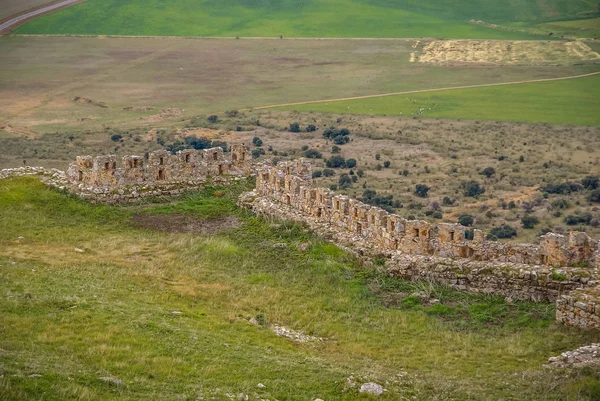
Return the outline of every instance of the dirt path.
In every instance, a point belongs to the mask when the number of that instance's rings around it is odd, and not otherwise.
[[[0,33],[6,33],[27,21],[32,19],[38,16],[49,13],[68,6],[85,1],[83,0],[64,0],[39,8],[11,17],[5,22],[0,24]]]
[[[574,79],[597,75],[600,74],[600,71],[573,76],[553,78],[539,79],[519,81],[500,83],[482,84],[441,88],[417,90],[377,94],[351,97],[308,101],[261,106],[242,109],[240,111],[256,110],[280,107],[284,107],[311,104],[343,101],[364,99],[382,97],[401,95],[432,92],[452,90],[478,88],[522,84],[544,82],[556,81]]]

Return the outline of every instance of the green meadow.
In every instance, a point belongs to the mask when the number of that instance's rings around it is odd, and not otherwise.
[[[594,76],[557,81],[478,88],[439,91],[344,101],[309,104],[279,108],[285,110],[310,111],[332,113],[367,114],[416,117],[415,116],[460,119],[526,122],[539,122],[555,124],[600,125],[600,113],[598,113],[598,93],[600,93],[600,74]]]
[[[358,393],[359,384],[372,380],[387,388],[380,400],[584,400],[599,393],[599,372],[550,370],[542,367],[549,357],[600,339],[598,332],[587,332],[555,324],[553,304],[508,303],[502,298],[463,293],[427,283],[405,282],[357,262],[353,257],[295,224],[261,219],[235,207],[235,198],[246,186],[206,190],[183,195],[178,202],[137,204],[119,207],[95,206],[48,188],[33,178],[0,180],[0,400],[146,400],[245,399],[312,400],[318,397],[329,401],[373,399]],[[133,225],[132,220],[138,214],[194,218],[234,218],[239,225],[206,235],[153,231]],[[274,323],[323,340],[300,342],[277,336],[269,326]],[[432,306],[421,301],[423,291],[441,302]],[[260,325],[248,322],[254,316]]]
[[[18,29],[16,33],[51,34],[214,36],[251,36],[320,37],[423,37],[515,39],[536,37],[523,32],[489,28],[468,22],[472,20],[482,20],[487,23],[517,23],[524,26],[560,19],[580,18],[580,13],[592,12],[593,17],[597,5],[583,0],[546,0],[542,4],[529,0],[501,0],[497,1],[471,0],[458,2],[427,0],[352,0],[235,0],[231,1],[213,0],[172,0],[168,2],[157,0],[89,0],[73,7],[35,19]]]

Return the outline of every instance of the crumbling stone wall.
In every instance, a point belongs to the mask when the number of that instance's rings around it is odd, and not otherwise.
[[[556,320],[565,324],[585,328],[591,328],[600,329],[600,286],[590,288],[579,289],[570,292],[570,293],[561,295],[556,304]]]
[[[391,273],[411,279],[430,279],[466,290],[501,295],[515,299],[540,301],[553,299],[576,288],[590,286],[596,284],[596,270],[600,265],[600,254],[597,241],[580,232],[572,232],[565,236],[553,233],[544,235],[539,244],[509,244],[486,240],[482,231],[475,229],[473,241],[465,239],[465,227],[455,224],[409,220],[342,195],[336,195],[328,189],[313,187],[311,175],[311,165],[304,159],[291,162],[283,162],[276,165],[265,163],[257,167],[257,189],[240,197],[240,204],[252,208],[255,212],[308,223],[313,230],[366,259],[385,258],[387,268]]]
[[[66,173],[69,188],[83,198],[91,200],[113,203],[131,201],[144,197],[176,195],[186,190],[201,188],[209,182],[221,185],[249,176],[252,167],[249,162],[246,148],[242,145],[233,145],[230,158],[218,147],[199,151],[191,149],[183,150],[173,154],[165,150],[159,150],[151,153],[146,157],[128,155],[123,157],[120,168],[117,163],[117,157],[113,155],[92,157],[93,156],[78,156],[70,166]]]

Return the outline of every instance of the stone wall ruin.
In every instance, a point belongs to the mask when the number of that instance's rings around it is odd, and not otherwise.
[[[386,269],[392,274],[413,280],[429,279],[464,290],[505,296],[516,300],[553,301],[577,288],[592,288],[599,284],[597,270],[600,266],[599,242],[582,232],[571,232],[566,235],[549,233],[541,237],[539,244],[515,244],[486,240],[483,231],[474,230],[473,240],[465,239],[465,227],[458,224],[409,220],[326,189],[313,186],[310,163],[305,159],[290,162],[281,162],[276,165],[266,162],[256,168],[256,190],[240,196],[240,205],[253,209],[257,213],[306,223],[312,230],[340,245],[346,247],[364,260],[385,259]]]
[[[246,149],[243,145],[232,145],[231,156],[226,155],[220,147],[202,150],[186,149],[173,154],[165,150],[160,150],[149,153],[147,157],[126,155],[122,157],[121,166],[118,166],[116,155],[98,156],[78,156],[65,173],[70,188],[83,198],[95,201],[102,201],[111,203],[133,201],[144,197],[170,195],[176,195],[186,190],[203,188],[209,180],[213,184],[226,184],[236,179],[249,176],[251,169]]]

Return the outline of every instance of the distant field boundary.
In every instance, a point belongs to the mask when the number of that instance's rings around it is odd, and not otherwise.
[[[202,39],[225,40],[297,40],[319,41],[336,40],[342,41],[345,40],[370,41],[412,41],[416,40],[425,41],[442,41],[446,40],[461,41],[527,41],[532,42],[549,41],[572,41],[575,39],[546,38],[534,39],[513,39],[453,38],[454,39],[431,37],[292,37],[266,36],[268,37],[252,36],[173,36],[149,35],[117,35],[109,34],[105,35],[91,34],[17,34],[5,33],[4,36],[19,37],[25,37],[72,38],[96,38],[100,39],[113,38],[117,39],[121,38],[126,39],[136,38],[141,39],[170,39],[174,40],[189,39],[202,40]],[[600,42],[600,39],[589,39],[585,38],[581,41],[590,42]],[[82,2],[87,0],[80,0]]]
[[[432,92],[466,89],[489,87],[514,85],[546,82],[566,80],[588,77],[600,74],[600,70],[595,72],[572,76],[552,78],[538,79],[500,83],[480,84],[463,86],[429,89],[416,90],[367,95],[333,99],[317,100],[262,106],[240,109],[241,111],[256,110],[283,107],[295,106],[311,104],[346,101],[392,96]]]

